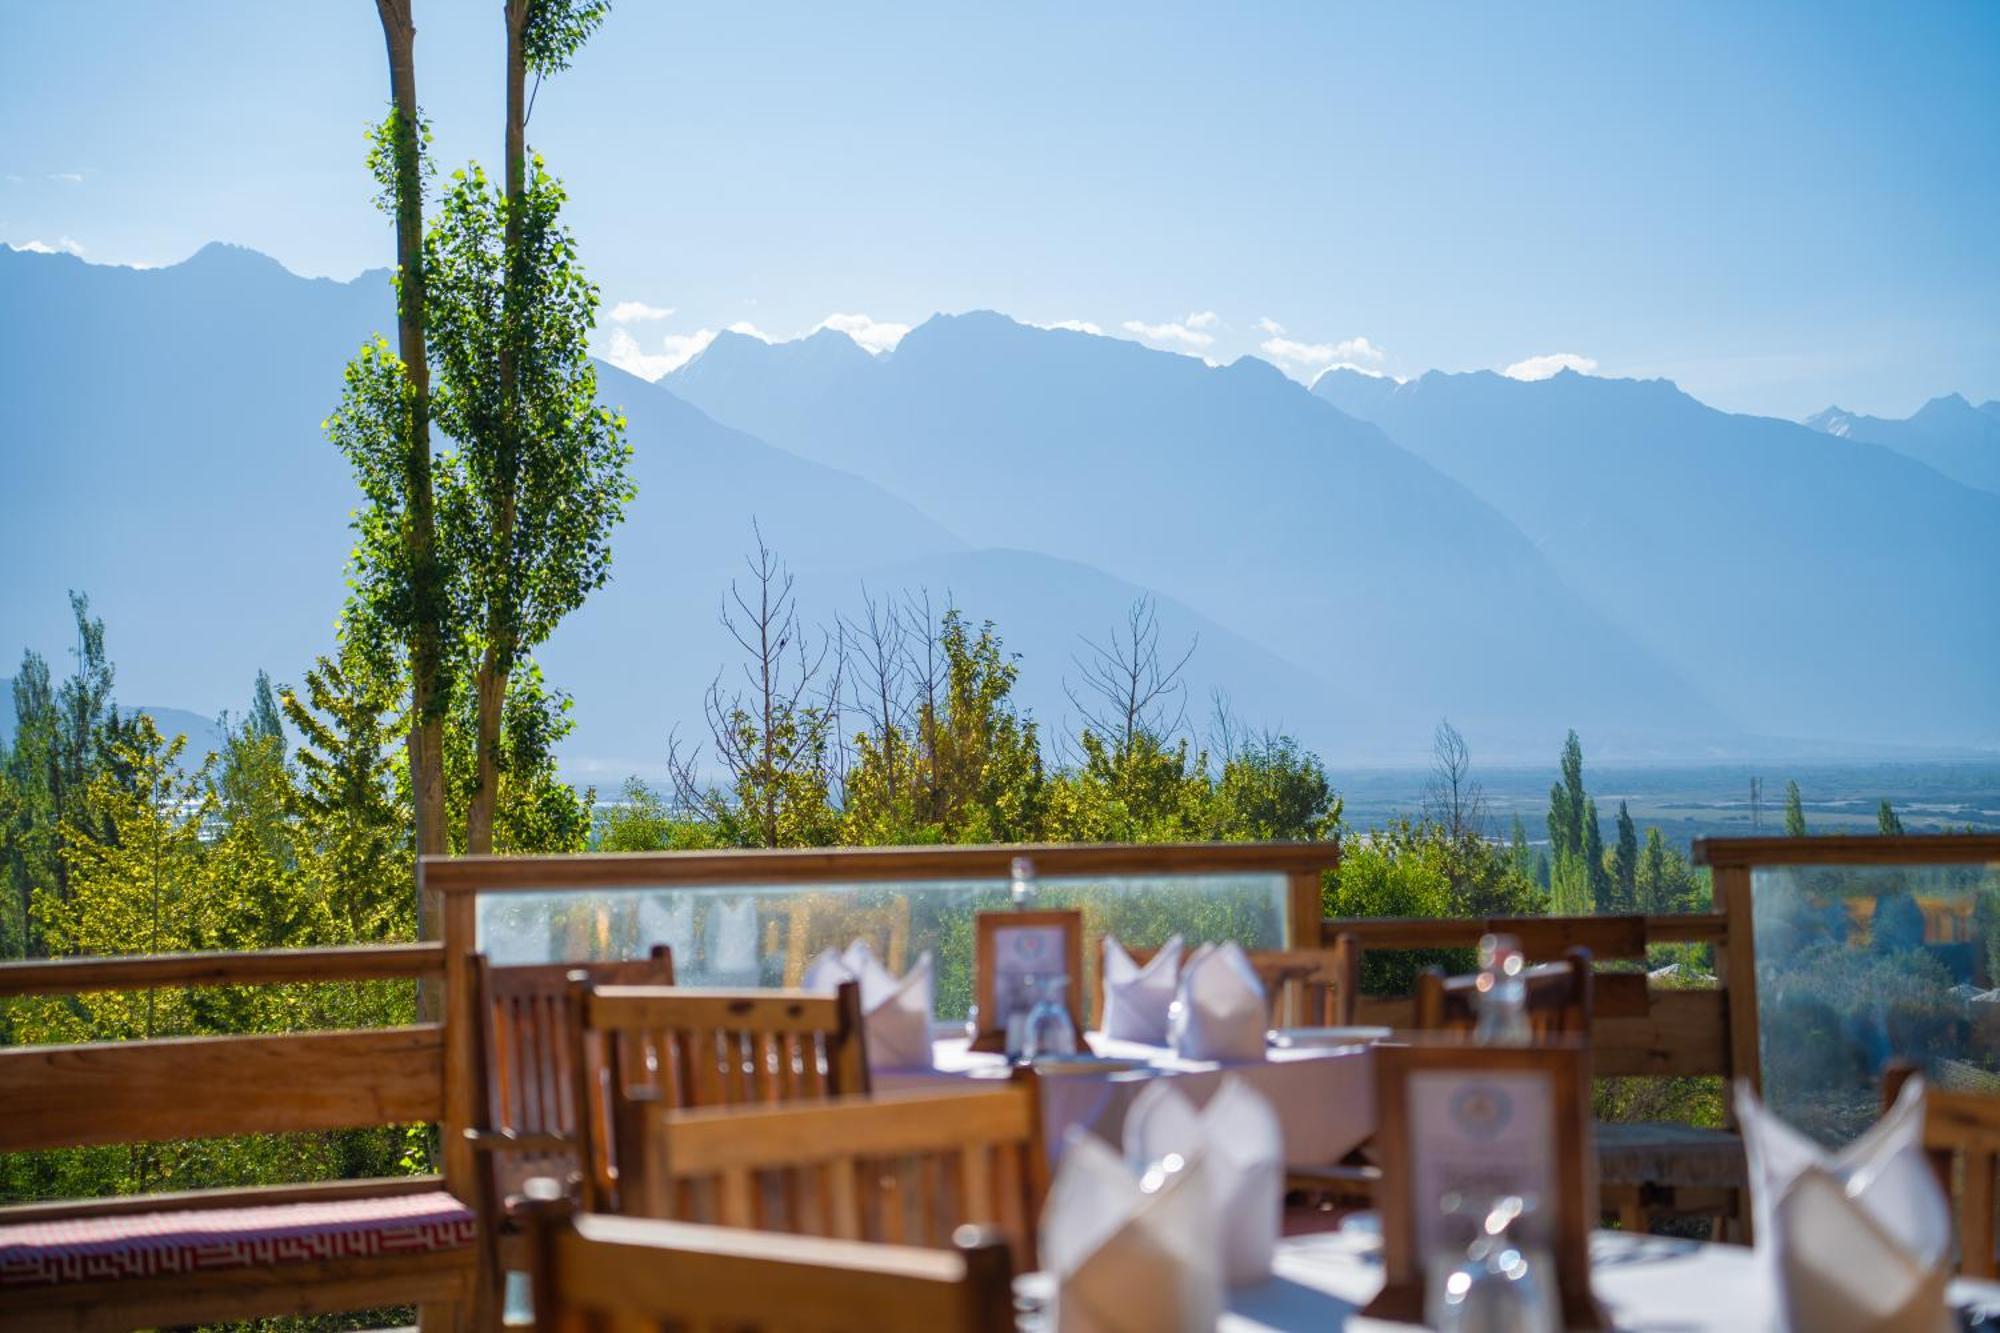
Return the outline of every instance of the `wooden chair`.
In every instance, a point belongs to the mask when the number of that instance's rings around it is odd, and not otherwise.
[[[1996,1166],[2000,1166],[2000,1097],[1990,1092],[1959,1091],[1932,1085],[1925,1088],[1924,1147],[1947,1198],[1954,1201],[1960,1252],[1959,1269],[1965,1276],[1990,1280],[2000,1275],[2000,1264],[1996,1264],[1995,1191]],[[1885,1113],[1896,1101],[1908,1080],[1920,1071],[1913,1065],[1897,1061],[1884,1068],[1881,1105]],[[1958,1190],[1953,1191],[1955,1164],[1958,1172]]]
[[[1275,1027],[1350,1026],[1353,1004],[1358,994],[1358,952],[1349,937],[1336,937],[1331,948],[1245,951],[1247,958],[1263,984],[1269,1007],[1269,1025]],[[1103,1021],[1105,989],[1100,936],[1095,953],[1094,1024]],[[1143,967],[1157,956],[1158,948],[1127,949],[1133,961]]]
[[[652,1108],[643,1127],[641,1179],[633,1187],[645,1215],[858,1240],[940,1246],[962,1225],[993,1226],[1007,1237],[1019,1266],[1034,1267],[1034,1232],[1048,1184],[1048,1162],[1041,1129],[1041,1095],[1032,1072],[1020,1071],[1009,1083],[986,1090],[918,1091],[763,1109],[680,1112]]]
[[[506,1270],[520,1271],[519,1230],[509,1205],[530,1177],[575,1180],[582,1171],[577,1107],[589,1107],[588,1118],[607,1125],[608,1103],[600,1080],[607,1063],[601,1041],[594,1038],[576,1050],[571,1043],[572,979],[581,975],[593,983],[673,985],[674,963],[667,946],[657,946],[645,960],[496,966],[484,953],[476,956],[479,1037],[477,1076],[482,1122],[463,1131],[474,1151],[484,1264],[490,1280],[485,1297],[497,1309]],[[605,1151],[608,1135],[591,1135],[592,1151]]]
[[[676,1333],[1011,1333],[1015,1326],[1010,1255],[1005,1245],[969,1228],[946,1250],[872,1244],[615,1216],[577,1216],[555,1182],[538,1182],[531,1226],[536,1327],[543,1333],[671,1328]]]
[[[1656,939],[1714,941],[1718,984],[1711,986],[1655,986],[1641,970],[1597,971],[1592,978],[1590,1037],[1594,1078],[1714,1077],[1726,1090],[1738,1075],[1754,1078],[1756,1051],[1754,1005],[1731,1005],[1730,928],[1719,915],[1677,918],[1624,915],[1417,920],[1349,918],[1324,922],[1324,939],[1347,933],[1357,942],[1357,970],[1376,952],[1474,948],[1484,933],[1510,934],[1519,940],[1530,963],[1558,962],[1572,946],[1586,948],[1598,964],[1644,965],[1649,943]],[[1748,1239],[1747,1160],[1739,1133],[1673,1122],[1598,1122],[1593,1128],[1604,1211],[1628,1230],[1646,1231],[1655,1217],[1708,1217]],[[1416,995],[1357,997],[1355,1022],[1403,1029],[1416,1024]],[[1724,1092],[1725,1122],[1734,1125]]]
[[[1592,1017],[1592,973],[1590,953],[1586,948],[1574,947],[1566,951],[1564,961],[1527,967],[1520,976],[1531,1035],[1536,1041],[1573,1036],[1588,1040]],[[1447,978],[1440,969],[1432,968],[1419,975],[1416,996],[1415,1030],[1471,1035],[1477,1027],[1483,976],[1477,973]]]
[[[858,984],[844,982],[833,994],[787,990],[722,990],[593,984],[584,978],[573,983],[570,1048],[581,1053],[600,1041],[605,1046],[604,1082],[610,1109],[606,1122],[585,1121],[586,1164],[579,1196],[587,1210],[619,1210],[618,1162],[637,1140],[637,1124],[647,1107],[681,1109],[768,1104],[862,1094],[870,1089]],[[572,1057],[577,1076],[590,1077],[586,1061]]]

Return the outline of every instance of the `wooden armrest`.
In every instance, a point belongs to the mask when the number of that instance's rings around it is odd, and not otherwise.
[[[522,1133],[467,1128],[464,1132],[465,1138],[475,1152],[565,1153],[575,1151],[577,1144],[572,1136],[549,1133]]]

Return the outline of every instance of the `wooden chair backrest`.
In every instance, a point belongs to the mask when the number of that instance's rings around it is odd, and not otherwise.
[[[1034,1265],[1034,1233],[1048,1182],[1048,1163],[1041,1130],[1040,1093],[1033,1075],[1024,1071],[1007,1084],[989,1089],[905,1092],[757,1110],[690,1112],[650,1111],[643,1134],[643,1180],[636,1188],[647,1215],[855,1240],[942,1246],[961,1225],[991,1226],[1007,1237],[1019,1265]]]
[[[1949,1090],[1932,1085],[1925,1087],[1924,1147],[1947,1198],[1953,1200],[1960,1248],[1960,1271],[1968,1277],[1990,1279],[2000,1275],[2000,1263],[1996,1262],[1995,1201],[1996,1167],[2000,1167],[2000,1095]],[[1892,1063],[1883,1074],[1882,1105],[1885,1112],[1895,1103],[1907,1081],[1919,1071],[1910,1064]],[[1954,1162],[1963,1163],[1954,1193]]]
[[[1690,916],[1679,929],[1659,931],[1666,939],[1709,939],[1716,942],[1716,985],[1676,986],[1654,984],[1642,969],[1656,924],[1678,920],[1634,915],[1449,919],[1329,919],[1324,923],[1325,939],[1346,932],[1356,941],[1357,969],[1373,954],[1453,949],[1473,950],[1484,933],[1509,934],[1517,939],[1531,964],[1561,961],[1570,947],[1587,948],[1598,967],[1592,982],[1593,1027],[1590,1036],[1595,1077],[1720,1077],[1726,1081],[1755,1074],[1748,1061],[1739,1066],[1737,1050],[1755,1051],[1733,1028],[1743,1006],[1730,1004],[1727,936],[1719,916]],[[1415,987],[1402,995],[1358,995],[1354,1022],[1403,1029],[1416,1024]],[[1604,964],[1622,965],[1625,970],[1604,970]]]
[[[1530,966],[1521,973],[1525,1007],[1532,1033],[1538,1042],[1557,1037],[1589,1038],[1593,1020],[1591,956],[1587,948],[1567,949],[1564,962]],[[1420,1031],[1471,1033],[1477,1025],[1483,976],[1475,974],[1447,978],[1440,969],[1429,969],[1418,978],[1415,1028]]]
[[[607,1216],[572,1216],[560,1201],[536,1203],[530,1224],[536,1327],[542,1333],[594,1333],[598,1330],[672,1329],[674,1333],[1011,1333],[1015,1326],[1010,1257],[1004,1244],[973,1231],[964,1235],[948,1250],[867,1244],[675,1222]]]
[[[486,1130],[517,1133],[570,1135],[575,1132],[576,1052],[571,1050],[572,978],[580,972],[590,983],[671,986],[674,980],[673,958],[666,946],[657,946],[645,960],[496,966],[482,953],[475,960],[480,1000],[482,1101]],[[591,1050],[592,1064],[602,1059],[602,1052]]]
[[[771,1104],[862,1094],[870,1089],[858,984],[847,982],[831,993],[768,989],[729,990],[578,984],[573,1006],[572,1049],[583,1050],[593,1041],[607,1042],[611,1151],[591,1153],[594,1170],[584,1177],[583,1203],[590,1208],[611,1208],[618,1199],[616,1172],[608,1164],[636,1146],[639,1119],[647,1106],[681,1109]]]
[[[1245,951],[1249,961],[1258,974],[1268,999],[1270,1027],[1343,1026],[1353,1024],[1353,1007],[1359,992],[1359,956],[1350,936],[1341,935],[1327,948]],[[1105,985],[1101,936],[1095,951],[1094,1025],[1102,1023],[1105,1007]],[[1128,955],[1142,967],[1158,956],[1158,948],[1127,948]]]

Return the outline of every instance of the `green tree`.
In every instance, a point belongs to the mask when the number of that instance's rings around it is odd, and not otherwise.
[[[475,766],[466,819],[466,850],[490,851],[500,785],[500,738],[510,679],[561,620],[609,577],[610,533],[630,496],[623,418],[597,404],[596,376],[587,349],[599,296],[578,265],[574,240],[558,220],[564,192],[536,160],[525,191],[511,200],[493,189],[477,165],[455,174],[427,243],[432,347],[438,361],[435,404],[438,419],[460,446],[442,501],[444,539],[463,584],[474,631]]]
[[[1617,840],[1611,855],[1610,877],[1612,882],[1614,899],[1619,911],[1633,911],[1638,903],[1637,877],[1639,854],[1638,835],[1626,802],[1620,800],[1616,824]]]
[[[366,575],[359,598],[397,632],[407,656],[410,697],[407,740],[416,852],[436,855],[448,849],[443,740],[455,618],[448,571],[439,541],[435,465],[430,437],[431,413],[428,289],[423,240],[428,136],[417,98],[411,0],[376,0],[390,74],[391,110],[374,134],[368,163],[379,187],[378,202],[393,219],[396,237],[397,353],[375,343],[374,364],[360,366],[359,382],[373,392],[357,425],[365,424],[344,443],[373,510],[358,523],[363,538],[358,569]],[[435,932],[435,903],[420,905],[421,928],[427,937]],[[349,368],[350,398],[357,385],[356,369]]]
[[[1325,840],[1337,836],[1343,808],[1321,761],[1290,736],[1267,734],[1244,745],[1225,758],[1213,795],[1207,837],[1219,840]]]
[[[1550,838],[1550,871],[1551,911],[1565,915],[1586,914],[1596,909],[1599,903],[1598,881],[1601,876],[1601,833],[1597,832],[1595,809],[1586,792],[1583,777],[1583,758],[1578,734],[1572,729],[1567,735],[1561,757],[1561,778],[1551,789],[1548,827]],[[1593,857],[1592,844],[1598,849]]]
[[[397,712],[403,684],[380,652],[372,655],[363,640],[353,635],[344,640],[338,660],[321,657],[305,674],[302,689],[281,691],[281,707],[301,741],[295,757],[297,776],[290,797],[296,852],[307,878],[325,894],[342,943],[410,939],[416,932],[409,803],[399,795],[395,738],[404,721]],[[407,748],[402,763],[407,776]]]
[[[974,630],[958,607],[951,607],[933,624],[925,607],[914,627],[915,663],[907,724],[879,723],[854,738],[854,761],[847,773],[842,838],[856,844],[1022,841],[1043,837],[1049,799],[1036,723],[1017,711],[1011,695],[1020,670],[991,621]]]
[[[1878,834],[1886,836],[1904,834],[1903,824],[1889,801],[1885,797],[1878,806]]]
[[[1807,836],[1808,831],[1803,810],[1801,793],[1796,780],[1788,780],[1786,789],[1785,812],[1785,834],[1789,837],[1800,837]]]

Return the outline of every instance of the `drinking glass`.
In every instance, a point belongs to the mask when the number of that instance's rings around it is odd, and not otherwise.
[[[1440,1333],[1557,1333],[1556,1307],[1551,1286],[1551,1268],[1547,1255],[1523,1248],[1511,1234],[1515,1224],[1533,1205],[1519,1196],[1502,1196],[1472,1211],[1461,1197],[1448,1194],[1439,1206],[1460,1217],[1470,1211],[1478,1212],[1473,1238],[1459,1261],[1453,1262],[1448,1253],[1433,1262],[1426,1322]]]
[[[1022,1054],[1023,1061],[1031,1062],[1040,1056],[1066,1056],[1076,1054],[1075,1027],[1065,999],[1068,978],[1064,975],[1041,978],[1036,1000],[1028,1016]]]

